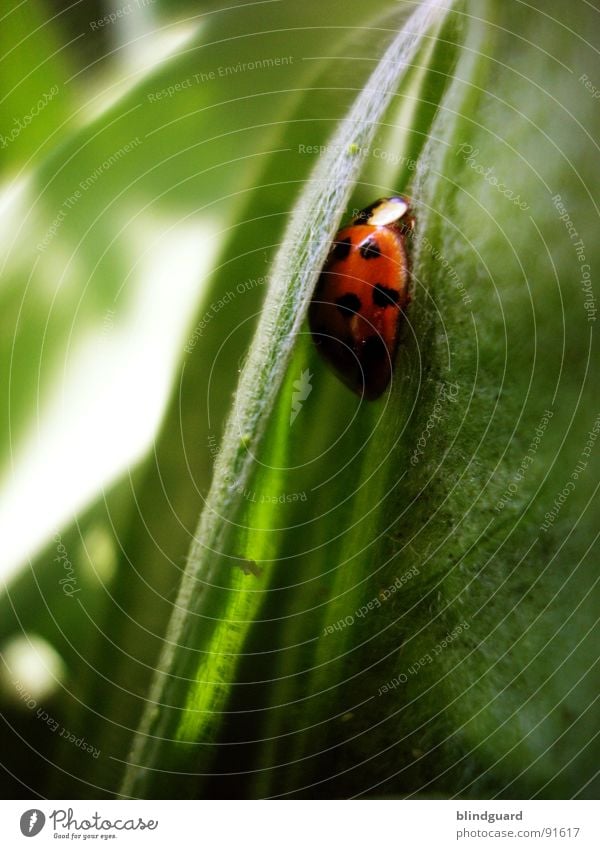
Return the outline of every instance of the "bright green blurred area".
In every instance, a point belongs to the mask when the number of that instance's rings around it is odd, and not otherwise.
[[[204,594],[198,642],[180,648],[190,677],[174,708],[185,713],[188,747],[170,743],[163,756],[173,775],[149,777],[146,794],[190,796],[351,795],[594,796],[598,751],[590,721],[597,696],[596,486],[598,465],[595,361],[597,238],[597,13],[589,5],[467,2],[449,41],[437,41],[381,123],[351,204],[416,187],[422,248],[415,258],[415,296],[388,406],[361,407],[325,369],[302,332],[260,454],[234,556],[256,561],[264,579],[238,570],[197,591]],[[261,309],[268,273],[303,183],[413,4],[274,0],[220,9],[216,3],[152,2],[67,4],[11,1],[1,22],[1,349],[0,538],[6,591],[0,601],[5,776],[9,796],[92,797],[116,794],[158,659],[240,370]],[[293,427],[288,425],[293,384],[307,368],[313,376],[311,394]],[[327,631],[409,574],[387,603],[352,626]],[[229,622],[232,599],[259,593],[252,622]],[[214,678],[193,681],[199,657]],[[407,680],[382,695],[380,689],[402,673]],[[442,396],[442,423],[429,417]],[[440,391],[456,384],[457,402]],[[227,657],[236,653],[234,681]]]

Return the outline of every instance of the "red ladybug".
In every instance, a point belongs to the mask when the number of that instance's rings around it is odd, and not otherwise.
[[[318,282],[309,309],[309,324],[316,347],[344,383],[360,396],[373,401],[382,394],[390,382],[397,348],[402,314],[409,302],[410,265],[405,239],[413,230],[414,222],[409,199],[403,195],[378,200],[360,212],[348,226],[338,231]]]

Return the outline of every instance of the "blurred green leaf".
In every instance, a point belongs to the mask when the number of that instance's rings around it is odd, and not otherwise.
[[[24,181],[10,186],[4,261],[2,368],[10,402],[3,410],[3,431],[0,530],[5,541],[5,578],[9,577],[79,510],[145,454],[159,426],[195,315],[207,294],[218,257],[268,158],[280,158],[279,174],[290,154],[282,118],[303,94],[302,78],[316,72],[302,57],[305,30],[296,46],[280,23],[288,22],[289,9],[277,8],[272,15],[273,31],[260,36],[258,6],[223,14],[232,29],[225,39],[219,17],[212,14],[188,27],[187,47],[114,103],[111,88],[93,98],[97,117],[75,132],[66,132],[50,157]],[[63,484],[58,493],[53,482],[60,478]]]
[[[69,125],[73,106],[73,99],[67,84],[72,74],[70,49],[72,42],[63,43],[59,20],[61,16],[48,17],[46,8],[36,0],[21,1],[11,0],[3,6],[0,30],[0,79],[2,83],[2,117],[0,121],[0,143],[2,171],[5,178],[21,173],[21,166],[30,166],[48,152]]]

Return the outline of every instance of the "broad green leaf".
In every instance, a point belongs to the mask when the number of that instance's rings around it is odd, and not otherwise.
[[[65,125],[40,151],[25,183],[14,186],[5,220],[4,335],[11,404],[5,465],[28,459],[34,482],[47,467],[55,474],[44,504],[23,497],[19,534],[9,523],[4,542],[22,540],[22,554],[48,543],[29,569],[15,575],[0,608],[3,645],[14,675],[0,681],[7,697],[5,756],[16,789],[65,798],[117,794],[129,763],[128,794],[197,797],[326,796],[596,797],[598,748],[592,720],[597,702],[597,577],[592,556],[597,537],[598,417],[594,356],[597,205],[594,193],[598,133],[596,12],[558,4],[464,2],[420,43],[408,67],[388,66],[391,83],[368,140],[332,149],[356,103],[369,101],[369,80],[415,3],[283,3],[217,9],[217,5],[155,4],[155,28],[104,31],[105,57],[70,53],[75,91],[79,130]],[[412,248],[414,291],[390,393],[374,404],[361,404],[332,376],[314,352],[302,314],[321,250],[342,219],[379,196],[405,190],[413,196],[418,223]],[[109,440],[121,460],[64,507],[78,457],[75,437],[55,464],[45,425],[58,397],[86,400],[67,378],[79,361],[80,343],[99,338],[98,359],[112,354],[137,391],[158,366],[164,379],[155,403],[123,401],[118,411],[128,425],[152,411],[126,459],[120,439]],[[331,215],[322,196],[309,202],[315,240],[277,326],[294,331],[264,340],[265,360],[248,388],[248,369],[260,361],[247,351],[260,317],[268,277],[286,289],[302,239],[287,244],[290,267],[272,266],[288,221],[310,221],[304,203],[310,191],[324,158],[350,166]],[[41,705],[71,733],[95,747],[97,758],[48,730],[14,692],[24,634],[56,680]],[[35,245],[74,186],[140,130],[145,140],[87,189],[34,269]],[[211,536],[195,532],[198,515],[242,459],[247,475],[210,531],[223,528],[222,547],[213,558],[201,552]],[[69,399],[57,434],[83,435],[97,453],[99,432]],[[170,234],[192,251],[165,288],[152,289],[153,272],[180,256],[164,250]],[[246,415],[245,389],[261,411],[255,428],[225,426],[238,378],[241,382],[233,414]],[[211,79],[210,70],[291,54],[293,63]],[[200,85],[153,102],[147,96],[202,71],[210,76]],[[214,233],[201,275],[190,227]],[[106,390],[107,369],[85,368],[87,398]],[[116,342],[149,339],[133,372]],[[172,612],[183,626],[178,646],[164,641]],[[56,501],[61,506],[62,526],[39,530]],[[183,607],[177,596],[190,541],[195,541],[182,585],[191,596]],[[106,316],[122,282],[130,305]],[[138,47],[153,43],[157,67],[149,70]],[[22,450],[39,419],[39,451]],[[78,593],[70,598],[62,587],[71,567]],[[147,712],[132,758],[128,751],[144,708]],[[166,302],[171,310],[153,331]]]
[[[101,761],[81,761],[78,750],[60,740],[48,740],[65,771],[60,778],[65,795],[74,792],[65,775],[93,768],[96,788],[99,773],[114,774],[113,755],[123,755],[141,707],[140,696],[150,675],[201,502],[200,491],[209,484],[211,455],[206,451],[204,405],[209,370],[221,340],[232,334],[235,351],[210,384],[212,434],[218,433],[264,293],[267,255],[275,249],[293,196],[315,159],[303,147],[324,142],[369,73],[366,63],[344,76],[339,88],[329,89],[332,52],[355,51],[358,40],[367,55],[377,55],[390,27],[377,25],[367,37],[359,25],[379,12],[357,4],[343,27],[324,27],[316,4],[304,10],[303,26],[289,29],[297,14],[291,5],[272,10],[272,31],[261,34],[262,9],[257,5],[201,20],[197,38],[111,107],[114,91],[98,89],[85,113],[97,116],[66,141],[35,178],[46,188],[34,205],[21,193],[10,222],[16,236],[6,261],[12,275],[12,301],[7,309],[6,367],[10,374],[10,420],[16,448],[4,493],[5,567],[15,576],[3,604],[3,633],[34,629],[52,642],[68,662],[70,679],[58,704],[67,724],[102,749]],[[94,488],[108,486],[121,468],[142,457],[157,426],[171,380],[178,386],[155,468],[152,454],[146,468],[137,470],[88,510]],[[79,189],[80,194],[43,251],[23,304],[21,283],[30,272],[31,252],[53,221],[54,210]],[[59,530],[83,594],[66,598],[59,580],[64,574],[53,537]],[[48,436],[48,406],[36,411],[38,391],[64,409],[58,449]],[[117,564],[108,576],[87,537],[109,540]],[[29,570],[16,574],[20,556],[39,548],[45,538],[49,543]],[[136,137],[144,138],[98,174],[98,166]],[[78,340],[95,345],[96,361],[81,363]],[[74,366],[87,374],[86,391],[66,379]],[[29,487],[13,488],[22,466],[30,470]],[[180,440],[182,398],[187,440],[182,451],[173,450]],[[192,77],[194,83],[158,99],[155,95]],[[49,320],[45,285],[52,293],[52,333],[43,331]],[[23,446],[24,436],[38,417],[38,434]],[[110,716],[84,708],[84,704],[106,704]],[[114,390],[126,383],[132,390],[119,400]],[[115,679],[115,693],[107,704],[106,684]],[[198,261],[210,266],[211,274],[199,274]],[[68,532],[59,527],[74,518],[77,524]],[[15,315],[21,329],[13,346]],[[132,671],[132,652],[141,660]],[[144,387],[156,394],[141,397]]]
[[[227,39],[220,36],[223,19],[211,14],[195,23],[177,57],[162,63],[115,103],[111,85],[91,98],[97,118],[85,121],[82,130],[66,132],[45,163],[8,187],[4,252],[2,372],[9,403],[3,408],[0,528],[5,543],[3,577],[8,581],[23,563],[131,465],[144,457],[159,427],[176,371],[183,359],[194,315],[207,294],[218,256],[268,157],[286,157],[282,118],[302,94],[302,77],[314,73],[286,34],[287,10],[273,11],[273,33],[260,37],[258,6],[223,15],[233,27]],[[63,484],[58,494],[54,485],[59,476]]]
[[[257,465],[257,453],[267,444],[270,464],[276,469],[288,459],[286,441],[290,406],[277,419],[271,414],[287,371],[288,378],[283,391],[291,389],[289,363],[307,305],[343,207],[361,168],[360,150],[370,147],[380,121],[407,66],[414,61],[424,41],[443,25],[446,16],[438,3],[424,3],[392,42],[321,159],[298,202],[298,212],[289,225],[271,277],[271,285],[240,381],[215,467],[212,485],[196,534],[152,690],[131,759],[144,769],[129,768],[122,792],[152,792],[151,770],[162,764],[156,778],[160,787],[166,764],[174,764],[183,772],[190,756],[198,763],[196,752],[185,743],[210,743],[218,729],[218,720],[234,676],[250,623],[256,618],[264,590],[248,585],[248,576],[255,576],[254,560],[264,563],[265,583],[276,580],[276,549],[271,541],[279,528],[259,524],[267,511],[246,508]],[[173,733],[180,743],[160,739]],[[208,632],[204,620],[216,622]],[[273,425],[264,437],[270,415]],[[209,634],[211,640],[205,648],[200,647]],[[270,482],[276,492],[278,478]],[[183,645],[193,649],[183,654]],[[242,537],[249,537],[242,549]]]
[[[71,119],[74,102],[72,87],[68,85],[73,73],[71,46],[81,35],[72,40],[62,42],[61,14],[47,15],[47,10],[39,0],[30,0],[26,3],[11,0],[2,7],[0,25],[0,78],[2,85],[0,131],[0,157],[3,179],[14,180],[50,151]],[[11,191],[5,185],[4,192]]]
[[[246,510],[225,517],[240,524],[226,552],[258,563],[263,573],[244,575],[215,558],[179,602],[201,616],[172,650],[175,667],[161,667],[137,750],[144,768],[135,792],[255,796],[270,795],[562,795],[576,784],[588,796],[594,771],[591,741],[575,718],[593,710],[593,573],[586,558],[594,536],[589,500],[594,478],[569,490],[568,511],[544,517],[565,486],[593,437],[597,414],[587,384],[594,303],[582,282],[574,292],[564,281],[578,271],[577,256],[553,198],[562,182],[569,185],[569,206],[590,258],[595,250],[591,229],[595,214],[579,145],[590,143],[589,131],[572,112],[574,79],[556,59],[549,92],[547,57],[560,55],[561,24],[544,25],[541,38],[533,16],[486,7],[486,25],[474,13],[464,16],[456,66],[444,52],[449,87],[432,111],[420,115],[426,146],[414,139],[420,168],[412,187],[419,217],[414,252],[415,298],[389,401],[364,409],[317,364],[306,337],[299,338],[258,456],[262,468],[244,489]],[[396,168],[370,169],[366,198],[402,188],[409,155],[396,147]],[[316,388],[284,438],[295,382],[308,367]],[[222,486],[236,466],[227,464],[227,433],[216,472]],[[274,506],[266,497],[301,493],[308,500]],[[551,136],[543,119],[551,105],[559,110]],[[578,47],[573,41],[569,65],[581,68]],[[248,443],[243,425],[237,433],[241,456]],[[160,685],[175,669],[180,676],[163,689]],[[212,540],[202,525],[199,546]]]

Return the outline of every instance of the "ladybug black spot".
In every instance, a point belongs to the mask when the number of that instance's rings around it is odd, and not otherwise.
[[[362,362],[366,368],[375,364],[379,363],[384,359],[388,357],[388,352],[385,343],[380,335],[374,334],[366,339],[362,351]]]
[[[370,237],[361,244],[359,249],[361,256],[365,259],[374,259],[381,256],[381,251],[375,239]]]
[[[341,313],[346,317],[349,318],[360,311],[361,307],[361,302],[358,296],[353,293],[348,293],[336,299],[336,304]]]
[[[399,294],[396,290],[386,287],[382,284],[378,283],[373,287],[373,303],[379,307],[386,307],[396,305],[399,299]]]
[[[340,261],[346,258],[349,254],[351,247],[351,238],[348,238],[334,243],[331,251],[330,258],[337,261]]]

